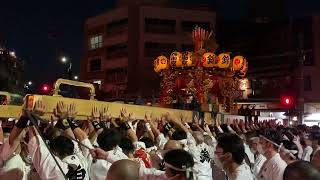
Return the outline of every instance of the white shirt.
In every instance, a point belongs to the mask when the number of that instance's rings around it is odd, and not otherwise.
[[[86,158],[89,166],[89,172],[90,180],[97,180],[106,179],[107,173],[112,163],[118,160],[124,159],[128,159],[128,157],[124,154],[120,148],[116,148],[115,150],[108,151],[107,161],[105,160],[93,160],[88,148],[81,147],[84,157]],[[81,143],[92,149],[94,148],[89,140],[90,139],[84,139]]]
[[[252,167],[252,172],[255,178],[256,180],[258,175],[260,171],[260,170],[265,162],[266,160],[266,158],[262,155],[260,154],[259,153],[255,159],[255,161]]]
[[[229,180],[252,180],[254,179],[249,166],[245,163],[243,163],[239,166],[238,167],[233,174],[229,175],[228,176]]]
[[[142,180],[166,180],[168,179],[166,175],[165,176],[165,171],[161,171],[153,168],[149,169],[142,167],[140,167],[139,172],[139,179]]]
[[[163,150],[165,145],[168,141],[167,137],[166,139],[163,133],[159,133],[161,134],[156,138],[157,145],[159,149]]]
[[[8,138],[2,146],[0,156],[0,161],[2,162],[0,168],[0,179],[9,179],[13,180],[14,179],[18,179],[27,180],[31,168],[25,163],[19,154],[14,154],[14,149],[10,146],[9,142]]]
[[[41,179],[52,180],[57,180],[64,179],[64,177],[60,170],[49,151],[39,135],[37,135],[29,140],[28,147],[29,152],[34,166],[38,173],[41,178]],[[72,155],[67,157],[62,160],[60,158],[56,157],[57,162],[63,170],[64,174],[68,173],[69,169],[68,165],[72,166],[73,167],[77,166],[81,166],[80,168],[84,170],[85,172],[84,180],[89,180],[86,161],[80,152],[81,151],[77,151],[77,146],[75,146],[75,154]]]
[[[210,149],[208,145],[204,143],[196,145],[196,143],[193,137],[190,133],[187,133],[187,137],[189,152],[193,157],[195,163],[193,169],[194,176],[197,177],[198,180],[211,180],[212,178],[211,158],[214,155],[210,155]]]
[[[281,154],[277,153],[271,159],[266,161],[260,170],[260,171],[257,177],[258,180],[282,180],[284,171],[287,165],[285,161],[281,159],[280,155]]]
[[[248,157],[249,160],[252,165],[255,161],[254,155],[251,151],[249,146],[245,143],[244,144],[245,152]]]
[[[302,159],[302,160],[310,162],[311,158],[311,155],[313,151],[312,147],[308,146],[303,150]]]

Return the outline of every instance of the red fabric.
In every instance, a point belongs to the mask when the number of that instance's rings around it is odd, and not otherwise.
[[[135,157],[137,157],[141,159],[144,163],[146,168],[151,168],[152,166],[152,165],[147,153],[146,153],[144,149],[140,149],[135,152]]]

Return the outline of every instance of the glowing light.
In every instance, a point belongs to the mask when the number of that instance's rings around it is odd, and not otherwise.
[[[320,120],[320,113],[316,113],[312,114],[306,117],[305,120]]]
[[[62,64],[63,63],[67,62],[67,58],[66,57],[62,57],[61,60]]]
[[[74,80],[78,80],[80,78],[78,76],[74,76]]]
[[[32,82],[30,81],[29,80],[28,85],[32,85]]]
[[[12,56],[15,56],[15,52],[13,51],[12,51],[8,53]]]

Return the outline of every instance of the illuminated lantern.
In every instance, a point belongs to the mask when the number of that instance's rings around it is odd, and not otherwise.
[[[179,52],[173,52],[172,54],[171,52],[170,59],[170,66],[174,68],[175,67],[182,67],[182,54]]]
[[[158,73],[161,72],[161,71],[169,68],[169,64],[168,59],[164,56],[158,56],[160,57],[156,57],[158,58],[154,60],[154,71]]]
[[[226,53],[221,53],[217,58],[217,64],[219,68],[224,69],[229,68],[231,60],[230,55]]]
[[[194,64],[192,60],[192,52],[185,51],[187,52],[183,52],[182,55],[182,66],[185,67],[189,67],[194,66]]]
[[[217,65],[217,58],[215,54],[210,52],[206,52],[208,53],[204,53],[202,59],[202,63],[203,67],[209,68],[216,67]]]
[[[245,66],[246,60],[243,56],[236,56],[233,58],[232,67],[233,71],[239,71]]]

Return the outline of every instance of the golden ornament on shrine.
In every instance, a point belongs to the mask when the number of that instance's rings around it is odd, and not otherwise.
[[[192,57],[193,53],[188,51],[184,52],[182,54],[182,66],[185,67],[191,67],[195,65],[192,60]]]
[[[239,56],[235,56],[233,59],[232,64],[232,70],[234,71],[238,71],[242,70],[246,63],[246,59],[242,56],[238,55]]]
[[[217,63],[218,67],[222,69],[226,69],[229,68],[231,61],[230,55],[227,53],[221,53],[217,58]]]
[[[158,56],[154,61],[154,71],[158,73],[162,71],[162,70],[169,69],[169,62],[167,58],[165,56],[161,55],[162,56]]]
[[[217,58],[215,54],[210,52],[206,52],[208,53],[204,53],[202,57],[202,66],[208,68],[217,67]]]
[[[177,51],[173,52],[172,52],[170,56],[170,66],[173,68],[178,67],[182,67],[182,54],[179,52],[175,52]]]
[[[240,77],[245,77],[247,73],[248,69],[248,62],[246,61],[244,65],[240,71],[241,75],[240,73]]]

